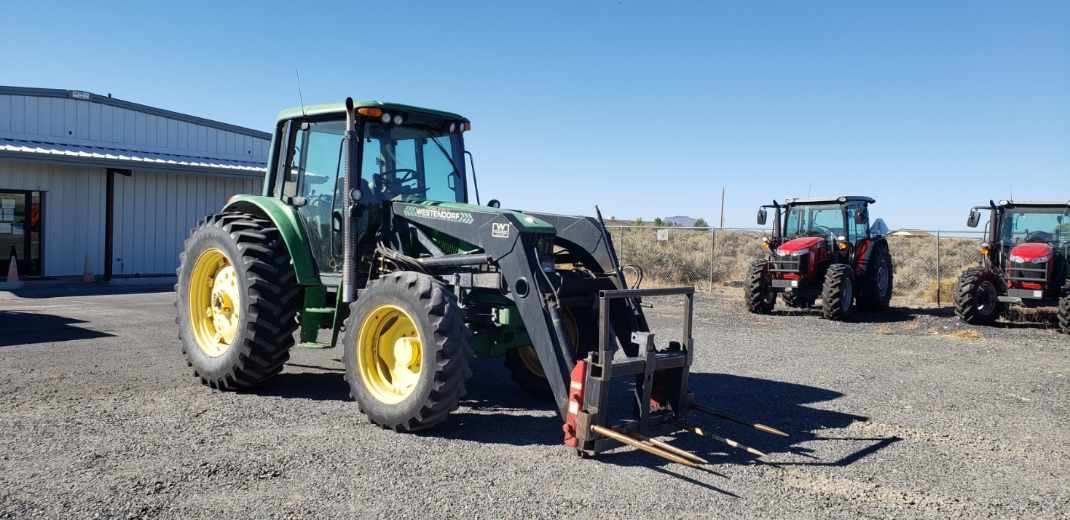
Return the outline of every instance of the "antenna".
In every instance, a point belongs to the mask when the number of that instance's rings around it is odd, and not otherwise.
[[[301,88],[301,82],[299,73],[299,69],[295,68],[295,72],[297,80],[297,86],[299,97],[299,101],[302,113],[302,117],[306,117],[303,98],[303,94]]]

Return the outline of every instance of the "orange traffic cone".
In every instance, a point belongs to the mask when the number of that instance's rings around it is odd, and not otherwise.
[[[19,278],[17,255],[12,254],[9,259],[9,265],[6,281],[0,284],[0,288],[9,289],[16,289],[22,287],[22,283]]]
[[[90,262],[89,257],[87,254],[84,258],[84,270],[82,280],[85,283],[92,283],[96,281],[95,275],[91,272],[90,267]]]

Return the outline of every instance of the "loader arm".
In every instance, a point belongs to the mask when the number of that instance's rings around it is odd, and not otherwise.
[[[569,376],[575,362],[570,353],[569,341],[562,328],[553,326],[555,319],[559,321],[560,308],[551,279],[542,270],[536,249],[538,240],[552,241],[555,235],[554,227],[540,218],[520,213],[460,204],[394,202],[392,206],[395,229],[403,228],[406,222],[436,231],[477,247],[500,274],[502,291],[516,306],[542,366],[559,412],[563,415],[567,405]]]

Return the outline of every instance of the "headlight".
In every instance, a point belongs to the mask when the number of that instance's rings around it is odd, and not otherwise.
[[[777,254],[781,256],[789,256],[796,257],[801,256],[809,252],[807,249],[793,251],[789,252],[778,249]]]
[[[388,113],[384,112],[381,118],[382,123],[386,124],[390,124],[392,116]]]
[[[403,117],[400,115],[394,115],[393,118],[393,123],[396,125],[401,125],[403,121]]]

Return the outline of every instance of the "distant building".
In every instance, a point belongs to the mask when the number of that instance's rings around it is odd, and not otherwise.
[[[697,219],[686,216],[672,216],[664,218],[665,225],[684,227],[689,227],[693,226]]]
[[[917,229],[905,229],[905,228],[890,232],[887,236],[898,237],[932,237],[933,235],[929,231]]]
[[[18,255],[20,276],[39,277],[82,275],[87,263],[90,273],[106,277],[166,274],[173,276],[185,236],[202,217],[215,211],[234,193],[259,192],[271,136],[259,131],[80,91],[0,86],[0,277],[6,276],[11,253]]]

